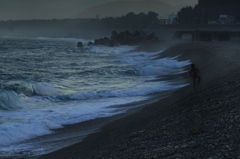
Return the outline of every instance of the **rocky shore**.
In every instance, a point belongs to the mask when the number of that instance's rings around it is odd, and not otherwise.
[[[122,31],[118,33],[117,31],[112,31],[110,39],[109,37],[107,37],[99,38],[94,40],[94,42],[88,42],[87,46],[98,45],[102,45],[112,47],[122,45],[138,45],[146,43],[150,43],[157,42],[159,39],[159,37],[155,35],[155,33],[154,32],[150,33],[147,33],[141,30],[142,31],[137,30],[132,33],[130,31],[126,30],[127,31]],[[77,46],[79,47],[83,47],[83,43],[82,42],[78,42]]]
[[[114,158],[112,159],[124,158],[128,159],[133,158],[158,159],[163,158],[167,159],[180,158],[196,158],[229,159],[240,158],[240,114],[240,109],[239,105],[240,101],[239,97],[240,91],[239,77],[233,80],[229,79],[224,79],[224,81],[213,82],[206,87],[203,88],[185,98],[184,100],[176,101],[173,106],[177,107],[182,103],[185,107],[178,111],[174,111],[163,116],[159,111],[159,115],[150,120],[141,128],[132,132],[126,136],[116,138],[113,143],[97,153],[89,157],[95,159]]]
[[[177,60],[189,60],[197,65],[200,71],[202,79],[199,87],[194,91],[191,84],[188,86],[174,92],[169,96],[141,109],[137,112],[124,118],[117,119],[103,127],[100,132],[95,133],[86,138],[83,142],[77,144],[58,151],[39,157],[43,159],[63,159],[67,158],[76,159],[143,159],[156,159],[189,158],[236,159],[240,158],[240,83],[240,65],[239,61],[240,57],[240,48],[237,42],[213,42],[209,43],[189,42],[185,43],[175,44],[171,47],[159,55],[159,58],[164,57],[174,57],[180,55]],[[186,79],[190,83],[192,82],[188,72],[181,75],[181,77]],[[163,46],[156,46],[151,49],[156,49]]]

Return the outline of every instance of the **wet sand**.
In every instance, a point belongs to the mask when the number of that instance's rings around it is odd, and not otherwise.
[[[167,97],[159,100],[143,108],[129,114],[115,117],[102,127],[99,132],[94,133],[90,135],[81,142],[52,153],[38,157],[40,159],[88,159],[92,158],[101,159],[111,158],[116,159],[148,158],[146,159],[168,158],[240,158],[240,101],[239,97],[240,93],[240,76],[239,72],[240,64],[240,51],[239,42],[185,42],[181,41],[181,43],[176,42],[166,43],[157,43],[140,47],[141,50],[150,50],[154,51],[161,50],[165,44],[172,45],[157,57],[174,57],[180,55],[177,60],[189,60],[194,63],[200,71],[200,75],[202,79],[200,84],[194,92],[192,82],[188,72],[173,78],[184,78],[190,85],[173,92]],[[77,124],[65,128],[73,132],[75,127],[80,126]],[[190,66],[185,68],[190,69]]]

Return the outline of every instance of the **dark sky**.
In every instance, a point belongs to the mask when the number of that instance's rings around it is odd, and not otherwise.
[[[80,13],[84,11],[87,11],[89,8],[104,4],[105,3],[109,2],[124,1],[122,0],[0,0],[0,20],[6,20],[13,19],[11,20],[22,19],[55,19],[74,18],[78,18]],[[199,0],[143,0],[146,1],[161,1],[169,4],[173,6],[184,5],[190,5],[194,6],[197,2]],[[142,0],[123,0],[126,1],[144,1]],[[111,13],[109,13],[110,17]]]

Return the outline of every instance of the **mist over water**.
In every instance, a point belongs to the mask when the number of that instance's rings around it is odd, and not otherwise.
[[[80,39],[48,38],[0,38],[0,45],[1,58],[0,63],[0,80],[1,84],[0,95],[0,157],[24,155],[29,156],[47,153],[74,143],[71,139],[77,135],[73,133],[63,137],[53,138],[59,143],[50,147],[43,147],[43,142],[47,142],[51,143],[52,139],[47,139],[43,141],[34,140],[35,137],[54,133],[53,129],[62,128],[64,125],[78,123],[94,119],[107,117],[126,112],[130,107],[121,107],[121,105],[146,100],[150,98],[152,94],[185,86],[186,84],[180,81],[171,81],[157,80],[159,76],[171,74],[178,74],[184,71],[183,67],[189,64],[189,60],[180,62],[172,58],[167,58],[156,60],[152,60],[162,51],[156,52],[136,52],[132,46],[121,46],[112,48],[103,46],[97,46],[86,48],[78,48],[76,45]],[[83,136],[96,129],[81,132]],[[65,144],[59,144],[64,141]]]

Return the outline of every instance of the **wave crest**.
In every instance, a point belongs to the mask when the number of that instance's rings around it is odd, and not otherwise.
[[[40,96],[47,96],[54,95],[58,92],[49,84],[44,82],[35,82],[17,81],[12,81],[2,84],[2,89],[7,90],[13,91],[20,94],[23,94],[27,96],[39,95]]]
[[[22,103],[19,99],[17,95],[14,91],[0,91],[0,110],[13,110],[18,109],[22,107]]]

